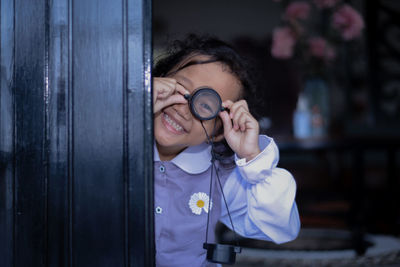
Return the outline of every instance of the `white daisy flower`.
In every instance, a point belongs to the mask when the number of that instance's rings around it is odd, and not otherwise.
[[[200,192],[196,193],[194,193],[191,197],[188,204],[194,214],[200,215],[203,209],[207,214],[208,212],[209,201],[209,197],[206,193]],[[211,200],[210,209],[212,208],[212,202]]]

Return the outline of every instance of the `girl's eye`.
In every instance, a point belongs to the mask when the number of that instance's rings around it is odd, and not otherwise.
[[[201,106],[204,110],[205,109],[210,112],[212,112],[212,108],[206,103],[201,103],[200,107]]]

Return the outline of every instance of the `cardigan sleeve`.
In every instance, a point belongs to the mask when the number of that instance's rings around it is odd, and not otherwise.
[[[228,177],[223,189],[227,203],[233,222],[235,230],[238,234],[245,237],[272,241],[276,243],[282,243],[290,241],[297,237],[300,227],[300,221],[297,206],[295,201],[296,189],[296,184],[294,178],[287,170],[277,167],[279,159],[279,151],[273,139],[263,135],[259,137],[259,142],[261,153],[255,158],[248,162],[244,159],[235,158],[237,167]],[[227,211],[224,203],[221,203],[222,207],[221,212],[221,221],[230,228],[232,229]]]

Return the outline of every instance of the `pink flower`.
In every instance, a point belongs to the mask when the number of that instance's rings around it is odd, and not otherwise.
[[[319,8],[323,9],[324,8],[332,8],[336,3],[340,1],[341,0],[314,0],[315,5]]]
[[[364,22],[360,14],[354,9],[350,5],[345,4],[337,10],[333,15],[333,22],[332,20],[333,27],[339,30],[344,40],[351,40],[361,35],[361,32],[364,27]]]
[[[293,31],[288,27],[279,27],[274,30],[273,35],[273,41],[272,46],[271,53],[274,57],[282,59],[287,59],[293,56],[293,49],[296,42],[295,36]]]
[[[300,2],[293,2],[288,5],[286,9],[284,18],[288,19],[286,20],[306,19],[308,18],[310,11],[310,4],[306,2],[302,2],[298,1]]]
[[[331,60],[335,58],[335,53],[334,49],[330,46],[329,46],[327,42],[324,38],[320,37],[313,37],[308,40],[308,41],[310,52],[311,55],[317,58],[318,58],[326,60]]]

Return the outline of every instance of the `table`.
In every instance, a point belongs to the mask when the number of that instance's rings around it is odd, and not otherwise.
[[[365,204],[366,193],[365,176],[367,167],[365,163],[365,153],[373,150],[384,151],[386,156],[386,170],[387,192],[392,200],[389,204],[393,210],[393,221],[400,221],[398,204],[400,200],[399,180],[396,163],[396,154],[400,147],[400,137],[396,136],[343,136],[305,139],[296,139],[287,136],[274,138],[280,150],[281,159],[290,154],[302,155],[305,153],[326,153],[330,152],[339,153],[350,153],[351,157],[352,175],[352,198],[349,200],[351,205],[350,214],[352,218],[350,227],[352,228],[354,247],[355,251],[360,255],[365,254],[366,248],[364,240],[366,219],[365,214],[366,209]]]

